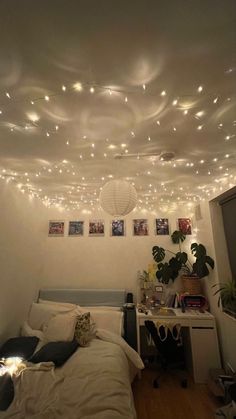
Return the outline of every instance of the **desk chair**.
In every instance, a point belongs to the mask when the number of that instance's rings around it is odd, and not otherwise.
[[[183,371],[185,367],[185,363],[184,350],[182,343],[181,338],[174,334],[177,332],[174,325],[172,333],[169,329],[166,333],[163,327],[159,328],[159,335],[155,325],[153,321],[147,320],[145,322],[145,326],[151,335],[151,336],[156,348],[158,357],[161,363],[161,367],[163,372],[173,368],[181,370],[182,374],[181,383],[182,388],[187,388],[187,381],[186,374],[183,374]],[[153,388],[159,388],[159,384],[160,378],[162,374],[160,374],[153,381]],[[163,336],[161,335],[163,331]]]

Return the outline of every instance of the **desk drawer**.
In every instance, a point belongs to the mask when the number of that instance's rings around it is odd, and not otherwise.
[[[215,328],[215,323],[213,319],[205,319],[207,320],[201,319],[191,319],[190,326],[193,328]]]

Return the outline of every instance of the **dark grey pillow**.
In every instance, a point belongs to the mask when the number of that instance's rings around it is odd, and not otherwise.
[[[0,359],[3,358],[12,357],[16,356],[21,357],[26,360],[32,356],[39,341],[39,338],[34,336],[29,336],[31,337],[17,337],[11,338],[4,343],[0,349]]]
[[[50,342],[45,345],[30,358],[29,361],[33,363],[48,362],[52,362],[58,367],[64,364],[71,355],[75,352],[79,345],[78,344],[74,339],[73,341],[69,342]]]
[[[13,382],[11,376],[7,373],[3,374],[5,375],[0,376],[0,411],[3,411],[7,409],[11,403],[14,397],[14,387]]]

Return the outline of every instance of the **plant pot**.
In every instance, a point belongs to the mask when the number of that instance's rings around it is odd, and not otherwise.
[[[201,282],[199,277],[187,276],[182,276],[183,291],[191,295],[198,295],[202,294],[202,289]]]

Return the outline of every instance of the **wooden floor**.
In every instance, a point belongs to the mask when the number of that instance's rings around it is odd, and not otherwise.
[[[222,402],[213,396],[208,390],[206,385],[202,384],[194,384],[191,378],[188,376],[188,388],[183,389],[180,384],[179,377],[168,373],[162,376],[159,389],[153,388],[152,383],[157,374],[155,370],[147,368],[142,372],[142,377],[140,381],[137,377],[133,385],[133,390],[136,410],[138,419],[209,419],[214,419],[214,413],[216,409],[222,405]]]

